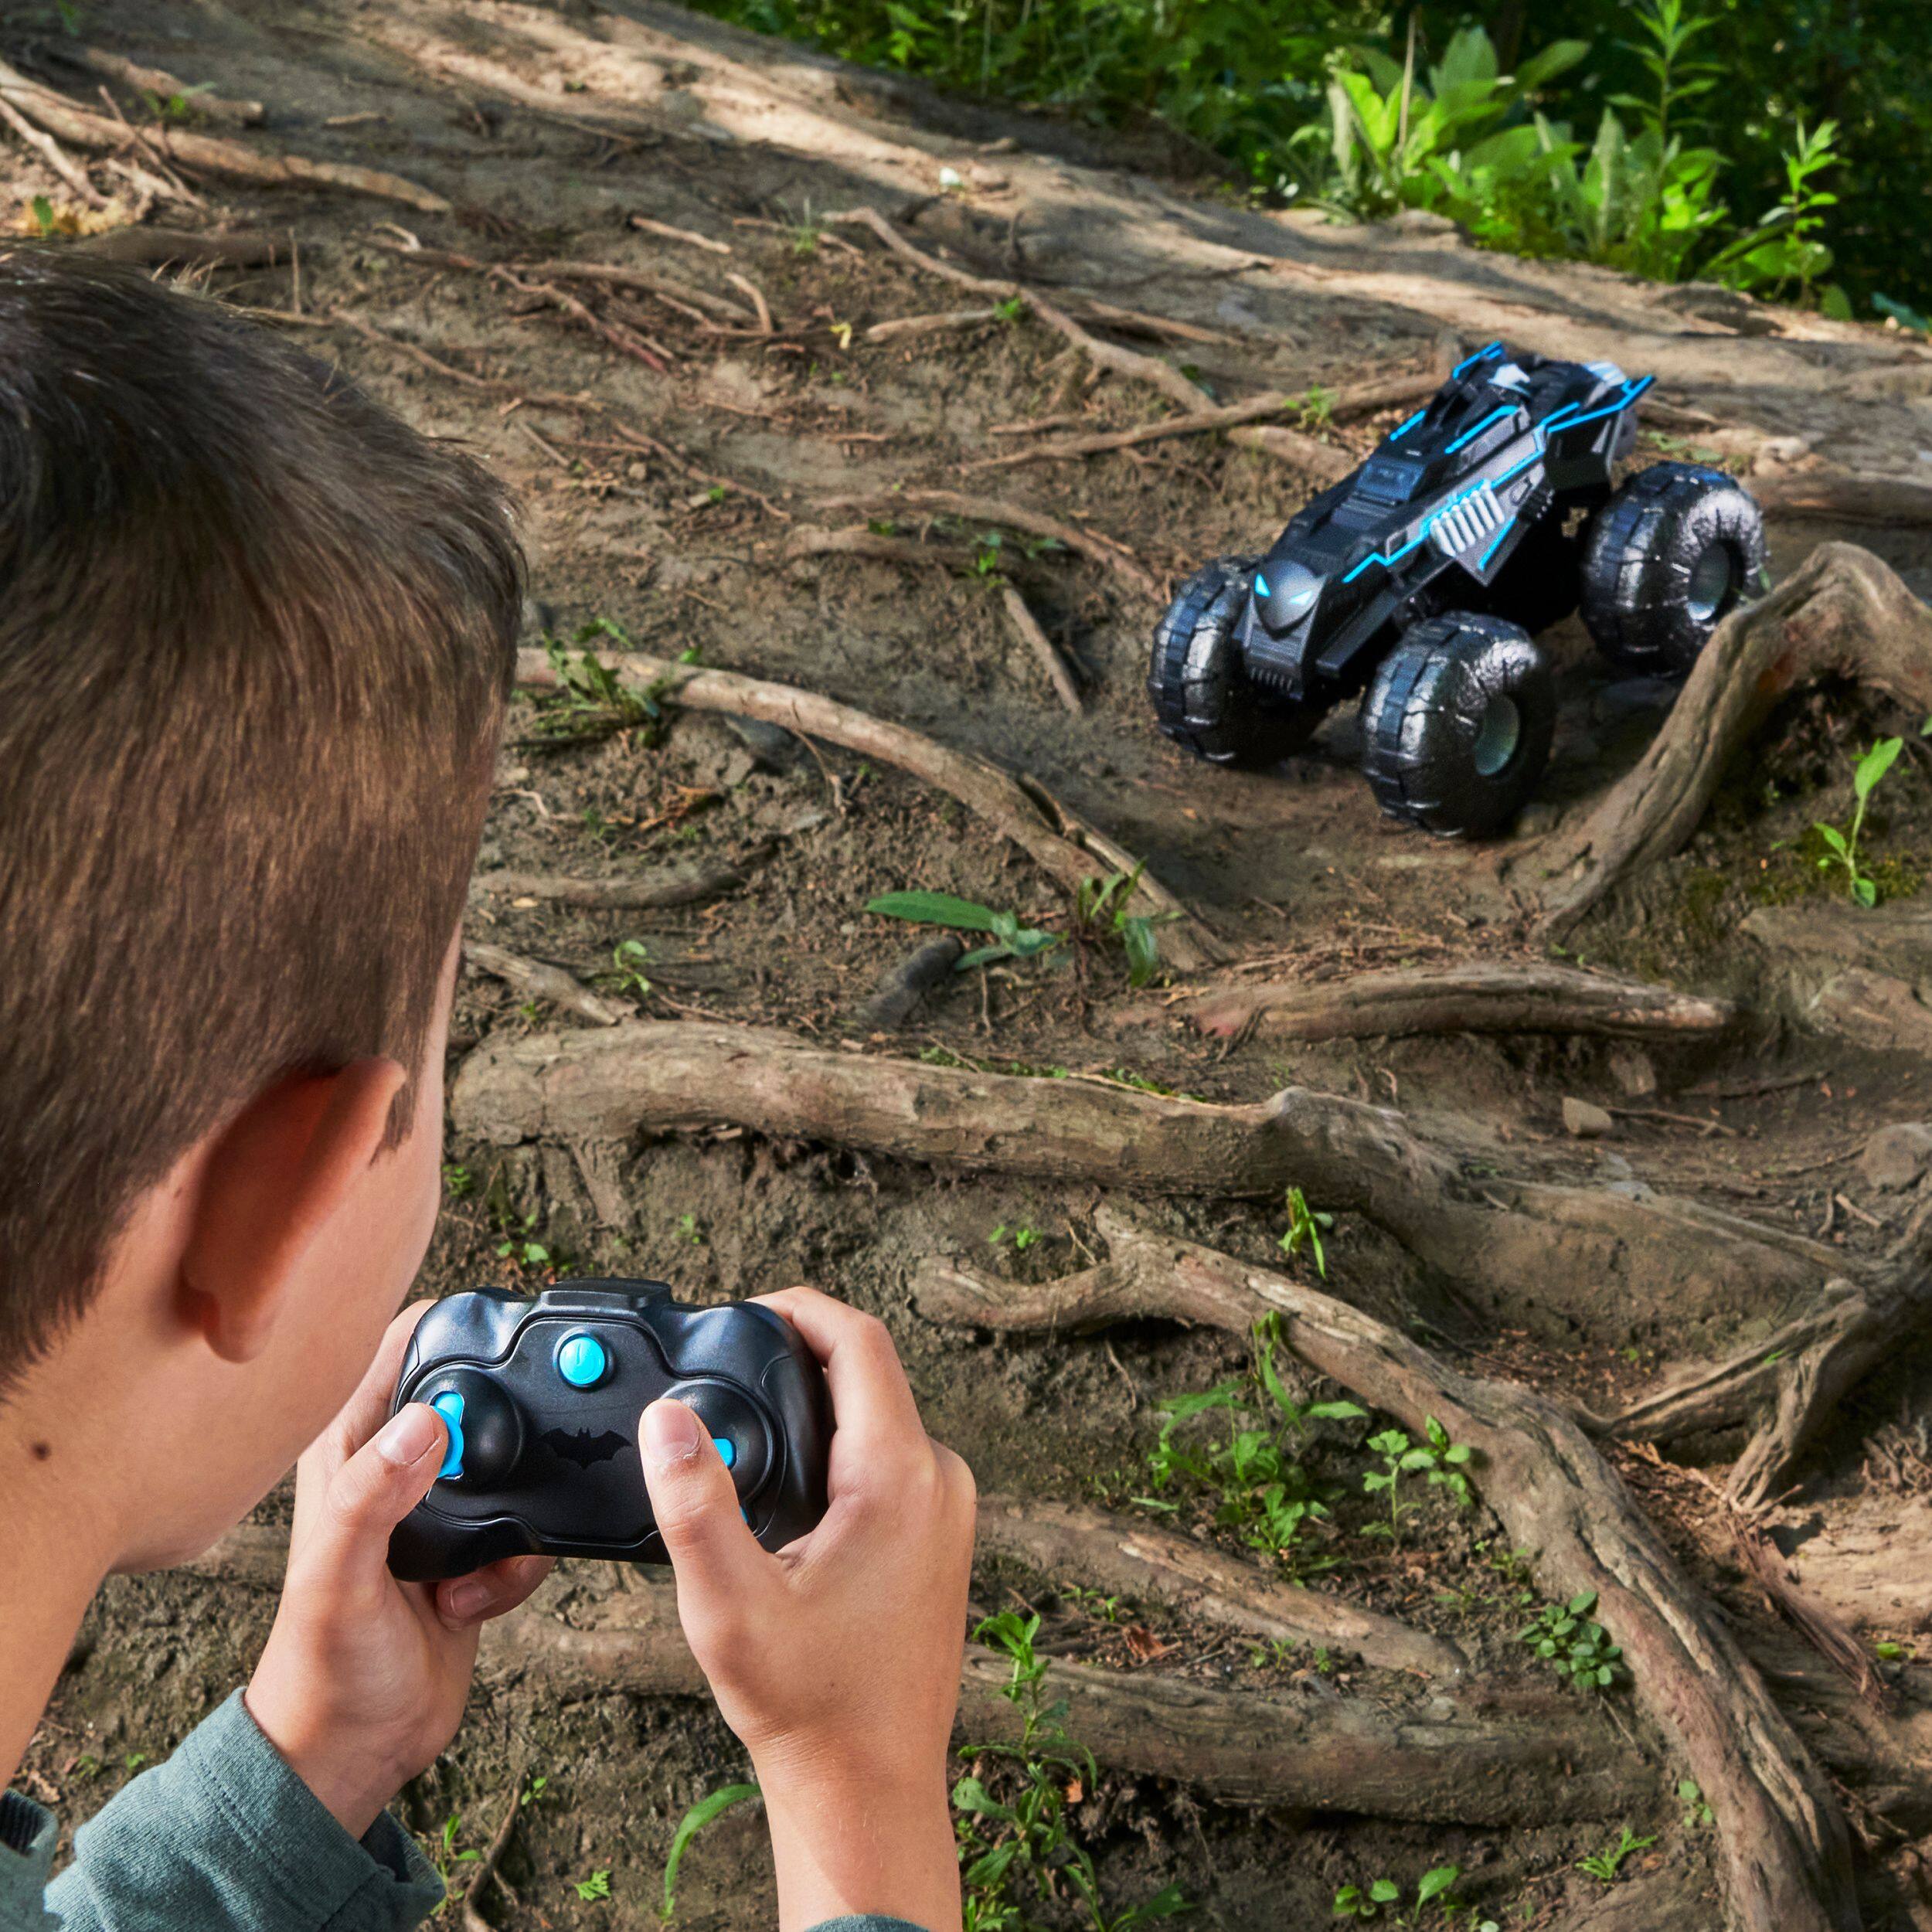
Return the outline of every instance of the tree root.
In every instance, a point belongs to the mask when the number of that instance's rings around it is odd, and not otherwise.
[[[934,541],[885,533],[862,524],[828,529],[802,526],[788,532],[782,547],[782,557],[788,564],[821,556],[843,556],[913,567],[937,566],[958,571],[971,571],[978,560],[979,552],[971,543]]]
[[[1287,1345],[1304,1362],[1419,1435],[1430,1416],[1475,1452],[1483,1496],[1515,1543],[1537,1551],[1546,1588],[1598,1594],[1598,1616],[1623,1648],[1640,1702],[1684,1760],[1716,1815],[1732,1924],[1743,1932],[1855,1932],[1859,1923],[1845,1828],[1825,1784],[1717,1614],[1699,1597],[1615,1476],[1568,1415],[1532,1392],[1463,1375],[1385,1324],[1285,1277],[1187,1242],[1153,1233],[1104,1206],[1098,1223],[1111,1254],[1104,1265],[1041,1289],[971,1277],[957,1267],[929,1267],[918,1284],[919,1306],[937,1320],[1012,1329],[1085,1330],[1131,1318],[1197,1320],[1244,1333],[1266,1313],[1281,1316]]]
[[[1075,1577],[1097,1589],[1182,1607],[1195,1619],[1260,1638],[1321,1647],[1359,1657],[1372,1668],[1454,1682],[1468,1672],[1468,1659],[1458,1646],[1342,1597],[1291,1585],[1259,1566],[1145,1522],[1082,1507],[1043,1501],[985,1495],[978,1504],[978,1548],[981,1553],[1015,1556],[1051,1579]]]
[[[468,1876],[461,1897],[461,1932],[495,1932],[481,1912],[481,1903],[492,1883],[502,1883],[498,1871],[522,1811],[526,1767],[519,1764],[510,1783],[503,1812],[488,1846]]]
[[[527,998],[547,1002],[604,1027],[615,1026],[634,1010],[628,1005],[605,1000],[564,968],[522,956],[492,944],[467,937],[463,942],[463,957],[468,965],[506,983]]]
[[[1003,606],[1011,627],[1026,645],[1042,668],[1063,707],[1073,716],[1082,716],[1083,706],[1078,689],[1065,662],[1034,615],[1020,590],[1009,581],[1001,585]]]
[[[1800,569],[1766,597],[1728,617],[1702,652],[1663,727],[1639,763],[1570,828],[1562,827],[1533,845],[1510,869],[1515,881],[1534,880],[1545,934],[1567,932],[1628,872],[1673,853],[1695,830],[1730,758],[1789,692],[1826,675],[1846,677],[1882,691],[1919,717],[1932,711],[1932,614],[1880,560],[1854,546],[1821,545]]]
[[[1307,411],[1311,403],[1309,392],[1268,391],[1228,405],[1202,408],[1198,392],[1187,413],[1121,430],[1083,433],[973,463],[972,470],[1013,467],[1036,461],[1081,457],[1172,437],[1235,428],[1277,415]],[[1440,386],[1447,365],[1440,362],[1422,371],[1404,372],[1345,386],[1328,396],[1325,420],[1333,421],[1426,400]],[[1312,438],[1303,439],[1329,457],[1342,457],[1344,468],[1352,467],[1355,459]]]
[[[1252,425],[1233,428],[1226,433],[1230,444],[1281,461],[1325,484],[1338,481],[1357,465],[1355,454],[1281,425]]]
[[[1277,1200],[1291,1184],[1323,1207],[1364,1214],[1427,1264],[1512,1312],[1554,1307],[1570,1322],[1589,1318],[1623,1285],[1647,1306],[1674,1306],[1681,1317],[1810,1298],[1838,1257],[1800,1236],[1648,1191],[1570,1186],[1462,1172],[1482,1155],[1422,1138],[1399,1113],[1296,1088],[1250,1105],[1209,1104],[1141,1092],[1100,1078],[1036,1079],[821,1048],[774,1028],[658,1022],[487,1042],[465,1060],[452,1087],[452,1118],[459,1133],[505,1145],[545,1135],[609,1139],[733,1124],[763,1134],[828,1143],[944,1166],[1026,1175],[1132,1191]]]
[[[632,910],[669,907],[705,902],[735,890],[745,883],[743,873],[736,866],[706,860],[659,867],[620,876],[596,879],[502,869],[479,872],[471,879],[472,890],[509,899],[524,897],[582,907]]]
[[[1260,982],[1213,991],[1183,1012],[1201,1032],[1226,1038],[1258,1034],[1302,1040],[1464,1032],[1584,1034],[1655,1041],[1708,1036],[1723,1030],[1735,1016],[1730,1004],[1656,985],[1542,962],[1475,961],[1439,966],[1367,971],[1333,981]]]
[[[896,254],[927,273],[995,301],[1018,300],[1025,303],[1039,320],[1085,353],[1096,366],[1128,378],[1151,384],[1188,409],[1198,408],[1204,393],[1179,370],[1161,359],[1111,343],[1096,335],[1029,285],[976,275],[919,249],[876,209],[863,206],[828,216],[828,223],[866,226]]]
[[[1034,781],[1017,778],[976,756],[939,744],[922,734],[798,688],[634,654],[617,654],[604,660],[626,683],[648,691],[661,705],[757,717],[798,733],[834,743],[910,773],[947,792],[1016,845],[1069,892],[1097,872],[1134,869],[1137,862],[1114,841],[1072,813]],[[1168,957],[1183,971],[1223,961],[1228,949],[1174,894],[1142,870],[1131,903],[1135,911],[1162,919],[1161,943]],[[519,651],[518,680],[526,686],[553,687],[556,673],[543,651]]]
[[[1801,1315],[1749,1349],[1695,1372],[1626,1408],[1606,1426],[1609,1433],[1629,1440],[1663,1443],[1757,1420],[1755,1431],[1730,1474],[1726,1494],[1747,1512],[1772,1502],[1787,1484],[1798,1458],[1833,1417],[1844,1397],[1862,1378],[1895,1355],[1903,1340],[1923,1327],[1932,1310],[1932,1207],[1921,1206],[1890,1260],[1869,1281],[1832,1279]]]
[[[1748,488],[1767,516],[1785,519],[1813,519],[1881,526],[1915,527],[1932,525],[1932,487],[1903,478],[1799,472],[1779,477],[1750,478]]]
[[[1001,499],[941,489],[916,489],[863,495],[847,495],[823,499],[818,507],[827,511],[869,508],[893,511],[914,505],[976,522],[1002,526],[1056,542],[1116,573],[1132,588],[1150,596],[1158,595],[1161,586],[1120,542],[1029,506]]]
[[[448,213],[451,206],[446,199],[398,175],[355,165],[313,161],[301,156],[267,153],[219,138],[158,124],[140,131],[140,139],[162,156],[185,168],[277,186],[332,189],[405,204],[427,213]],[[0,98],[46,131],[83,148],[119,153],[137,144],[125,122],[82,108],[66,96],[37,83],[0,63]]]

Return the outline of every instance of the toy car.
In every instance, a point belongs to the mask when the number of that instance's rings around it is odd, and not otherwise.
[[[1556,712],[1553,673],[1531,635],[1576,609],[1605,656],[1630,672],[1682,676],[1727,612],[1764,587],[1762,515],[1733,477],[1695,464],[1662,462],[1612,488],[1612,468],[1634,444],[1637,403],[1653,379],[1631,379],[1609,362],[1572,362],[1508,352],[1498,342],[1466,358],[1430,401],[1393,430],[1358,469],[1299,511],[1265,556],[1221,558],[1185,580],[1157,630],[1148,684],[1162,730],[1196,755],[1217,764],[1265,767],[1302,747],[1332,706],[1361,691],[1362,766],[1383,811],[1443,837],[1482,837],[1505,826],[1535,787],[1548,758]]]

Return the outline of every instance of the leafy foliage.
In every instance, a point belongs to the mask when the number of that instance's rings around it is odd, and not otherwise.
[[[1332,1910],[1335,1917],[1369,1921],[1387,1914],[1390,1924],[1410,1927],[1423,1925],[1424,1913],[1434,1906],[1430,1923],[1450,1924],[1466,1912],[1471,1932],[1498,1932],[1495,1921],[1457,1903],[1453,1889],[1463,1873],[1461,1866],[1451,1864],[1430,1869],[1418,1882],[1406,1913],[1403,1911],[1403,1887],[1387,1877],[1372,1879],[1366,1888],[1352,1883],[1341,1887],[1335,1895]]]
[[[1626,1825],[1621,1828],[1617,1844],[1577,1862],[1577,1868],[1607,1886],[1615,1882],[1622,1865],[1632,1853],[1655,1844],[1655,1835],[1638,1836]]]
[[[657,1910],[661,1920],[668,1925],[675,1916],[675,1883],[682,1862],[693,1839],[723,1813],[743,1801],[762,1795],[756,1783],[733,1783],[715,1790],[688,1809],[675,1829],[665,1868],[662,1903]]]
[[[1894,737],[1876,740],[1859,760],[1853,771],[1854,811],[1845,828],[1819,821],[1813,827],[1828,849],[1817,862],[1820,869],[1842,871],[1849,897],[1859,906],[1869,909],[1878,902],[1878,883],[1860,869],[1859,844],[1871,794],[1890,769],[1903,750],[1903,739]]]
[[[1389,1507],[1389,1522],[1365,1526],[1363,1534],[1388,1536],[1394,1546],[1400,1546],[1402,1517],[1417,1505],[1403,1498],[1401,1485],[1405,1476],[1425,1473],[1427,1485],[1447,1488],[1459,1508],[1468,1508],[1474,1499],[1464,1470],[1473,1454],[1468,1445],[1452,1443],[1442,1424],[1433,1417],[1425,1417],[1425,1440],[1417,1444],[1402,1429],[1390,1428],[1369,1437],[1368,1447],[1382,1458],[1383,1468],[1365,1471],[1362,1483],[1366,1493],[1387,1495]]]
[[[954,970],[963,971],[999,959],[1034,957],[1063,943],[1062,935],[1021,926],[1016,913],[996,910],[947,893],[908,889],[882,895],[867,903],[865,910],[876,915],[990,934],[993,943],[963,954]]]
[[[1301,1188],[1291,1185],[1287,1192],[1285,1204],[1289,1215],[1289,1225],[1277,1242],[1281,1252],[1292,1258],[1307,1246],[1321,1278],[1326,1279],[1325,1253],[1321,1237],[1323,1233],[1332,1226],[1334,1217],[1328,1213],[1311,1210]]]
[[[1566,1604],[1546,1605],[1519,1634],[1519,1640],[1530,1645],[1538,1656],[1551,1663],[1558,1672],[1583,1687],[1607,1690],[1614,1685],[1622,1668],[1621,1647],[1611,1641],[1603,1627],[1590,1617],[1597,1604],[1597,1593],[1586,1591],[1573,1596]]]

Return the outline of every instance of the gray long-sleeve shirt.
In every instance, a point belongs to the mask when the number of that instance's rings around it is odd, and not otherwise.
[[[14,1793],[0,1796],[0,1932],[404,1932],[421,1923],[443,1899],[444,1886],[411,1837],[385,1813],[359,1842],[352,1839],[254,1725],[238,1692],[192,1733],[169,1760],[136,1778],[77,1833],[73,1859],[56,1878],[51,1872],[59,1828],[51,1813]],[[920,1932],[903,1920],[867,1916],[830,1921],[814,1932]]]

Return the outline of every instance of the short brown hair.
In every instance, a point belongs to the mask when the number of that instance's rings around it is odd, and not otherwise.
[[[503,493],[475,461],[402,424],[334,370],[216,303],[51,247],[0,249],[0,1390],[86,1306],[114,1237],[134,1203],[199,1138],[277,1077],[381,1053],[420,1070],[442,961],[461,913],[513,665],[523,566]]]

